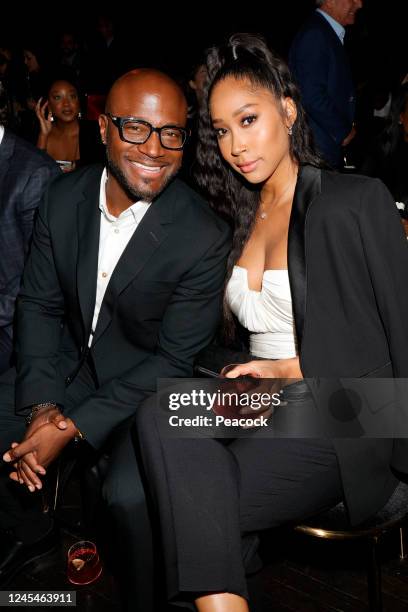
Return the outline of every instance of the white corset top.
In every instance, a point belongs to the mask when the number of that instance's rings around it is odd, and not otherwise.
[[[257,291],[249,289],[247,269],[235,265],[226,290],[226,297],[231,310],[237,317],[240,323],[251,332],[250,337],[250,352],[255,356],[272,359],[280,359],[296,357],[297,353],[288,270],[265,270],[261,290]]]

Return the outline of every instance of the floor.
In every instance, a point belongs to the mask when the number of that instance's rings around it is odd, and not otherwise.
[[[261,551],[264,567],[260,572],[249,578],[249,588],[251,596],[251,612],[368,612],[365,565],[366,551],[362,545],[349,542],[332,542],[312,539],[289,530],[279,530],[279,534],[271,532],[263,536]],[[77,612],[120,612],[119,593],[114,579],[105,566],[101,578],[91,586],[73,588],[66,580],[66,552],[73,542],[85,536],[80,518],[78,485],[74,477],[64,496],[64,503],[59,512],[61,527],[61,549],[15,578],[7,590],[77,590]],[[386,538],[381,549],[383,564],[383,574],[382,579],[384,612],[408,612],[408,560],[402,565],[398,562],[399,543],[397,531]],[[50,610],[37,606],[35,610]],[[168,612],[180,609],[171,607]]]

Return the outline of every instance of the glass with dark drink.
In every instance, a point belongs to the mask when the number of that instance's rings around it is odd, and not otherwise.
[[[67,578],[72,584],[81,585],[89,584],[95,581],[101,575],[102,567],[96,545],[90,541],[79,541],[72,545],[68,551]]]

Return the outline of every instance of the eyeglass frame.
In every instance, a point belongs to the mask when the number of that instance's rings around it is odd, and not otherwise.
[[[136,145],[144,144],[148,141],[154,131],[158,134],[161,146],[167,150],[176,151],[183,150],[184,147],[190,134],[190,129],[171,124],[160,127],[155,127],[145,120],[140,119],[136,117],[128,116],[123,117],[119,116],[115,116],[108,112],[104,114],[109,117],[119,132],[119,135],[121,140],[130,144],[138,144]],[[137,122],[148,127],[150,129],[150,133],[144,141],[140,142],[133,142],[126,139],[123,133],[123,127],[125,123],[130,121]],[[163,144],[161,134],[162,130],[169,128],[175,128],[181,131],[184,135],[184,141],[181,147],[169,147]]]

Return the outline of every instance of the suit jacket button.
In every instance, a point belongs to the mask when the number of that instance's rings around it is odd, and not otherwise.
[[[66,376],[65,383],[67,385],[69,385],[70,384],[72,380],[70,376],[68,376],[67,378]]]

